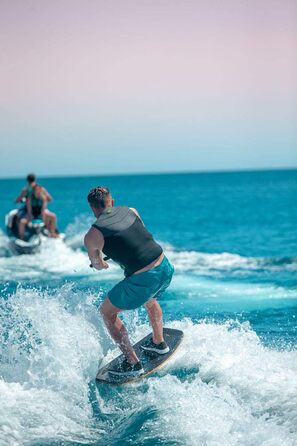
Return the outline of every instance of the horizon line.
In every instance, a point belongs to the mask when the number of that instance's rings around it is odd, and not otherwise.
[[[262,172],[283,171],[292,171],[297,170],[297,166],[292,167],[282,167],[248,168],[231,169],[197,170],[174,171],[144,172],[134,172],[112,173],[112,172],[101,174],[102,173],[70,174],[61,174],[39,175],[35,174],[39,178],[47,179],[56,178],[73,178],[96,177],[98,176],[103,177],[110,177],[133,176],[147,176],[162,175],[195,174],[207,174],[230,173]],[[22,180],[27,174],[23,176],[1,176],[0,180]]]

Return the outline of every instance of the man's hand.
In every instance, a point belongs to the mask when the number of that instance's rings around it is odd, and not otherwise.
[[[94,260],[90,265],[90,267],[94,268],[98,270],[107,269],[109,268],[109,264],[105,261],[104,260],[100,261],[98,261]]]

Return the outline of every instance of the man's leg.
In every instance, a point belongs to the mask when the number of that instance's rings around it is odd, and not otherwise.
[[[19,238],[23,240],[24,240],[25,232],[25,228],[27,223],[27,219],[23,218],[21,218],[21,220],[19,222],[18,228]]]
[[[55,214],[47,209],[45,211],[45,225],[49,232],[49,235],[54,238],[58,236],[56,233],[56,214]]]
[[[162,311],[161,307],[155,298],[151,298],[147,303],[146,301],[145,307],[148,313],[149,318],[152,326],[153,332],[153,341],[156,345],[164,341],[163,334],[163,326]]]
[[[101,305],[100,308],[100,312],[104,320],[106,326],[110,335],[114,341],[118,344],[121,350],[129,363],[134,364],[138,362],[139,360],[129,340],[128,334],[126,329],[122,321],[118,318],[118,314],[121,310],[115,306],[111,303],[108,296]]]

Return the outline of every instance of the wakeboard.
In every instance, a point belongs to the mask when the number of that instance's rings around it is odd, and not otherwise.
[[[138,376],[120,376],[109,373],[109,368],[121,370],[120,369],[121,364],[124,359],[124,355],[122,354],[117,357],[103,367],[99,369],[96,378],[97,382],[113,385],[122,385],[138,381],[145,377],[147,377],[161,368],[168,362],[177,350],[181,343],[183,338],[183,332],[180,330],[168,328],[164,328],[163,331],[164,339],[169,347],[169,352],[162,355],[156,353],[143,351],[140,346],[146,342],[152,335],[150,334],[136,343],[133,347],[142,364],[144,371],[144,373]]]

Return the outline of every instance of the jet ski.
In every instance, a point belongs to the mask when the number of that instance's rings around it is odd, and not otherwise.
[[[24,240],[19,238],[18,229],[18,224],[17,220],[20,209],[13,209],[6,215],[5,220],[6,231],[9,238],[9,248],[13,254],[21,255],[19,254],[34,254],[40,250],[42,239],[42,237],[48,236],[48,231],[45,227],[43,220],[39,218],[36,218],[29,222],[26,227]]]

